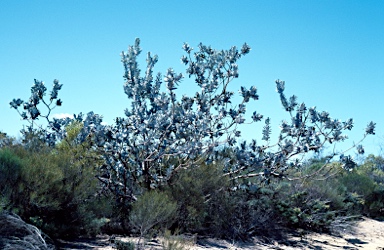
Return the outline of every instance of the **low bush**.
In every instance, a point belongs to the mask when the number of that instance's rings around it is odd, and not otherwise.
[[[220,199],[223,195],[228,187],[229,181],[222,176],[222,171],[218,165],[208,165],[202,164],[202,165],[179,171],[170,182],[166,190],[169,194],[178,204],[178,214],[174,228],[178,228],[181,232],[198,233],[204,233],[210,230],[209,225],[213,215],[209,213],[215,206],[219,208],[224,201]]]
[[[369,155],[363,164],[353,171],[350,175],[344,176],[343,181],[344,185],[347,187],[348,191],[352,193],[359,198],[360,202],[360,212],[367,216],[374,218],[383,219],[384,217],[384,159],[380,156]]]
[[[291,228],[300,228],[309,230],[314,231],[328,231],[330,226],[336,215],[336,211],[331,210],[330,207],[329,202],[323,200],[317,199],[311,199],[307,192],[302,191],[300,192],[294,193],[288,196],[284,199],[279,199],[276,203],[276,207],[280,215],[283,219],[283,224]]]
[[[11,210],[14,206],[14,205],[19,199],[18,193],[16,188],[19,184],[21,180],[22,176],[22,172],[24,163],[22,159],[18,156],[9,148],[2,147],[4,148],[0,148],[0,210]]]
[[[228,177],[224,176],[220,164],[215,164],[207,165],[203,164],[192,168],[181,171],[177,174],[170,184],[167,190],[178,204],[178,216],[173,228],[178,228],[183,233],[192,233],[230,239],[247,239],[252,235],[262,232],[271,232],[274,228],[272,220],[274,212],[272,208],[271,197],[273,192],[267,192],[264,188],[265,193],[245,191],[231,191],[231,183]]]
[[[3,207],[18,214],[27,222],[35,225],[51,236],[63,238],[81,235],[93,235],[99,231],[101,225],[96,221],[103,217],[107,217],[106,212],[96,205],[100,203],[100,199],[96,194],[99,188],[95,172],[96,158],[88,148],[86,144],[78,145],[69,138],[55,147],[49,147],[37,135],[29,134],[24,138],[23,144],[17,144],[0,149],[0,178],[5,180],[0,182],[2,193]]]
[[[196,239],[194,237],[188,238],[184,236],[180,235],[176,231],[173,235],[170,230],[165,230],[163,234],[162,235],[163,240],[162,241],[162,246],[164,250],[186,250],[191,249],[192,246],[196,243]]]
[[[176,214],[177,210],[177,203],[170,198],[167,194],[163,192],[153,191],[147,191],[132,205],[132,209],[130,213],[129,220],[135,230],[139,232],[141,237],[146,236],[151,229],[165,229],[172,224],[175,219]]]
[[[127,242],[119,240],[115,240],[115,246],[117,250],[135,250],[135,244],[132,242]]]

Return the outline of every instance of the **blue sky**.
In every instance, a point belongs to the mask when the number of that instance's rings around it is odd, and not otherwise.
[[[329,112],[332,117],[342,119],[355,118],[355,127],[350,134],[349,144],[359,141],[368,122],[372,120],[377,123],[377,136],[367,139],[364,144],[368,153],[379,153],[379,146],[383,144],[384,113],[382,102],[384,94],[384,14],[384,1],[255,1],[127,1],[10,1],[0,1],[0,130],[16,137],[24,124],[15,111],[9,108],[9,102],[14,98],[28,99],[34,79],[43,80],[49,88],[55,78],[65,85],[59,94],[63,102],[63,106],[55,110],[55,113],[75,113],[92,111],[103,115],[106,122],[112,123],[114,118],[123,116],[125,108],[129,103],[123,91],[123,70],[119,54],[139,36],[143,52],[141,66],[145,61],[145,52],[150,51],[160,57],[155,70],[163,73],[170,67],[183,74],[185,70],[179,59],[183,54],[181,47],[184,41],[195,47],[201,42],[217,49],[227,49],[234,45],[240,46],[246,41],[252,48],[251,53],[239,61],[240,77],[232,83],[232,90],[237,91],[243,85],[248,87],[256,85],[261,100],[248,105],[249,113],[254,110],[271,117],[273,128],[276,132],[281,119],[289,119],[282,110],[275,88],[275,79],[286,80],[286,94],[299,96],[299,101]],[[246,138],[259,137],[261,125],[244,127],[243,134]],[[180,87],[180,93],[193,93],[194,82],[186,78]]]

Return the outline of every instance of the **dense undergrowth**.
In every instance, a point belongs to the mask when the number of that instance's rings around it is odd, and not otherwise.
[[[38,134],[29,134],[20,142],[3,143],[0,149],[0,210],[12,211],[28,222],[35,225],[54,238],[68,238],[82,236],[93,236],[100,233],[117,234],[135,234],[146,238],[167,232],[187,233],[231,239],[246,240],[255,235],[272,235],[284,228],[326,232],[338,227],[343,219],[361,215],[379,219],[384,219],[384,159],[380,156],[368,155],[360,165],[350,171],[345,171],[337,161],[326,165],[322,158],[311,159],[300,168],[291,169],[290,175],[298,177],[291,180],[283,179],[273,179],[268,182],[255,179],[258,184],[245,189],[234,188],[240,183],[223,174],[220,163],[197,165],[187,169],[178,171],[167,184],[156,190],[137,189],[137,201],[129,203],[114,198],[113,194],[106,192],[96,178],[101,159],[91,151],[86,143],[79,145],[72,144],[71,135],[53,148],[40,143]],[[305,177],[306,172],[321,171],[314,177]],[[75,135],[79,125],[74,124],[70,130]],[[322,173],[326,173],[327,178],[321,178]]]

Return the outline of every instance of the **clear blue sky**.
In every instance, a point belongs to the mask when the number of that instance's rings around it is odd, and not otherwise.
[[[308,105],[330,112],[332,117],[344,120],[351,117],[355,119],[355,127],[351,133],[349,143],[358,142],[368,122],[372,120],[377,123],[377,135],[383,137],[384,119],[383,102],[384,94],[384,1],[355,1],[351,0],[325,1],[241,1],[97,1],[32,1],[2,0],[0,7],[0,130],[16,137],[23,124],[17,113],[9,107],[9,102],[14,98],[28,99],[34,79],[43,80],[49,88],[55,78],[65,85],[59,94],[63,101],[63,106],[57,109],[56,113],[75,113],[93,111],[103,115],[106,122],[111,123],[115,117],[122,116],[128,102],[123,90],[123,69],[119,55],[137,37],[141,38],[143,52],[141,65],[144,66],[145,52],[150,51],[159,55],[159,62],[155,70],[164,73],[168,67],[172,67],[178,72],[185,72],[179,58],[184,54],[181,48],[184,41],[195,47],[200,42],[218,49],[226,49],[233,45],[241,46],[246,41],[252,48],[251,53],[239,61],[240,76],[233,84],[233,90],[237,91],[242,86],[256,85],[261,99],[248,106],[249,112],[256,110],[271,117],[275,132],[281,120],[289,118],[283,113],[275,88],[274,79],[286,80],[286,91],[288,95],[295,94]],[[372,137],[364,142],[369,153],[378,153],[380,144],[384,144],[380,137]],[[261,125],[244,128],[243,135],[248,138],[259,136]],[[179,91],[192,92],[193,81],[185,79]]]

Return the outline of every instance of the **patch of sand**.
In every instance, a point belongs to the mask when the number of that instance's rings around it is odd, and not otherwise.
[[[364,219],[352,225],[349,229],[345,229],[339,236],[333,235],[314,233],[299,236],[289,235],[286,239],[277,241],[269,239],[264,239],[255,237],[252,242],[233,242],[209,238],[194,240],[188,240],[194,243],[190,243],[186,249],[195,250],[204,250],[208,249],[215,250],[241,250],[251,250],[258,249],[262,250],[271,249],[327,249],[331,250],[352,249],[361,249],[384,250],[384,222],[382,222],[367,218],[362,218]],[[63,242],[61,249],[69,250],[70,249],[88,249],[111,250],[115,249],[107,236],[96,239],[71,242]],[[156,239],[147,243],[146,248],[155,250],[162,249],[161,240]],[[126,237],[116,237],[117,240],[126,241],[137,242],[138,238]]]

